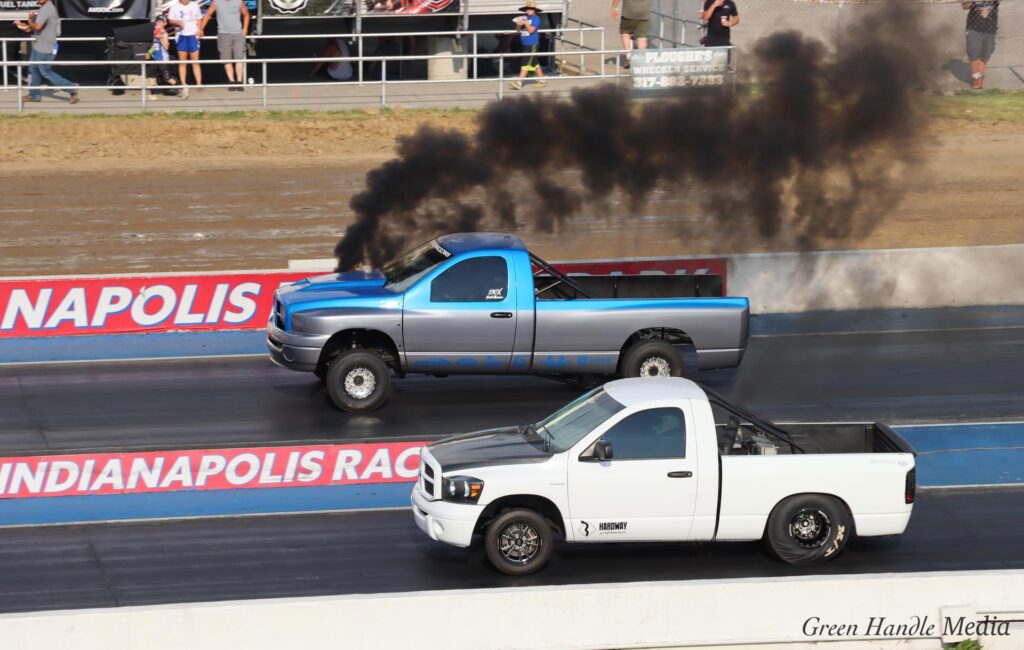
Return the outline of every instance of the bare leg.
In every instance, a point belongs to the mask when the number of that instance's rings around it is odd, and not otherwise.
[[[202,85],[202,78],[201,67],[198,62],[199,58],[199,51],[195,52],[189,53],[189,56],[193,62],[192,67],[193,74],[195,78],[197,87]]]
[[[224,64],[226,73],[229,83],[236,83],[235,65],[231,63]]]
[[[237,62],[234,64],[235,68],[235,75],[236,81],[240,84],[244,84],[245,82],[243,69],[245,65],[241,62]]]
[[[643,50],[648,48],[648,37],[637,37],[637,48]]]
[[[187,85],[187,66],[185,62],[187,58],[187,53],[183,52],[178,52],[178,57],[181,62],[178,66],[179,78],[182,85]]]

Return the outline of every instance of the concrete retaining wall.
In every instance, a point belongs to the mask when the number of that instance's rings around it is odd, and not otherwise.
[[[778,313],[832,310],[890,309],[1024,304],[1024,245],[904,249],[739,255],[728,258],[729,294],[749,297],[752,313]]]
[[[9,615],[0,616],[0,640],[9,648],[60,648],[72,644],[76,650],[105,650],[112,648],[158,650],[245,648],[251,650],[290,648],[407,648],[416,647],[471,648],[634,648],[797,643],[811,641],[844,642],[874,638],[883,640],[866,647],[939,648],[946,616],[967,622],[994,616],[1001,621],[1024,618],[1024,571],[1007,571],[898,574],[642,583],[449,591],[245,601]],[[1005,624],[1007,636],[982,636],[985,650],[1008,650],[1024,644],[1024,622]],[[888,624],[910,626],[921,620],[920,630],[870,634],[871,617],[886,617],[879,627]],[[822,625],[858,626],[844,631],[821,632]],[[946,635],[946,642],[965,637]]]

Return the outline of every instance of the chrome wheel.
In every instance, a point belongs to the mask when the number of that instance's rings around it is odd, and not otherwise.
[[[522,522],[513,522],[504,528],[499,535],[497,542],[498,549],[504,559],[515,564],[527,564],[536,556],[541,547],[541,541],[539,533],[529,524]]]
[[[794,515],[789,524],[789,534],[800,545],[807,548],[816,548],[824,544],[831,534],[831,522],[825,513],[820,510],[812,509],[804,509],[799,511]]]
[[[357,399],[365,399],[372,395],[376,386],[376,377],[370,369],[363,367],[357,367],[349,371],[346,375],[344,381],[345,392],[351,397]]]
[[[640,364],[639,377],[667,377],[671,376],[671,369],[669,361],[662,357],[648,357]]]

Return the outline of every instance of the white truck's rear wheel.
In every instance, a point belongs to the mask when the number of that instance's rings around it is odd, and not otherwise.
[[[367,412],[380,407],[387,399],[390,386],[390,374],[386,364],[376,353],[363,349],[352,349],[341,354],[332,360],[328,369],[325,381],[331,401],[340,409],[349,412]]]
[[[514,509],[503,513],[490,522],[485,532],[485,546],[488,559],[498,570],[509,575],[521,576],[533,573],[541,569],[548,561],[553,549],[553,536],[550,525],[544,517],[534,511],[526,509]]]
[[[769,519],[766,537],[770,547],[776,556],[788,564],[803,565],[826,561],[838,556],[852,535],[853,529],[851,518],[844,504],[837,499],[826,495],[809,494],[789,497],[776,506]]]
[[[629,347],[624,354],[621,368],[623,377],[646,377],[669,376],[680,377],[684,375],[684,365],[682,357],[676,347],[665,341],[657,339],[640,341]]]

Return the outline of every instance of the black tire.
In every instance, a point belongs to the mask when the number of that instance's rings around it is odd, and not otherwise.
[[[314,369],[313,373],[316,377],[321,383],[326,383],[327,372],[330,366],[326,364],[322,365],[318,364],[318,366]]]
[[[818,563],[833,559],[839,555],[854,532],[852,519],[845,505],[835,497],[817,494],[791,496],[776,505],[769,519],[766,536],[770,548],[778,558],[789,564],[802,565]]]
[[[677,348],[664,340],[656,339],[638,341],[628,348],[624,354],[621,369],[623,377],[658,376],[668,376],[679,377],[684,376],[684,363],[681,355]]]
[[[365,412],[377,409],[387,400],[390,387],[390,376],[388,367],[378,354],[364,349],[357,348],[344,352],[333,359],[328,368],[325,381],[330,399],[335,406],[346,412]]]
[[[540,570],[549,560],[553,550],[553,535],[550,524],[545,518],[535,511],[526,509],[512,509],[504,512],[489,523],[485,533],[485,547],[487,556],[492,565],[501,572],[509,575],[518,576],[528,575]]]

